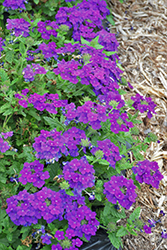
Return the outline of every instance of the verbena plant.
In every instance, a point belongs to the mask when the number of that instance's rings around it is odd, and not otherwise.
[[[144,159],[143,154],[151,141],[157,141],[156,136],[150,133],[143,143],[138,137],[139,131],[135,125],[142,122],[137,119],[139,112],[144,113],[151,119],[155,106],[150,97],[144,97],[137,95],[126,102],[122,97],[126,92],[122,89],[123,84],[133,88],[121,75],[122,69],[117,53],[118,44],[114,34],[109,33],[107,25],[113,19],[106,2],[102,0],[80,1],[70,1],[36,0],[27,2],[22,0],[18,1],[1,0],[2,27],[0,31],[0,83],[1,87],[0,98],[1,129],[0,144],[0,170],[1,174],[0,183],[1,192],[0,233],[0,247],[4,249],[15,249],[20,250],[31,249],[33,243],[38,243],[38,247],[43,246],[43,249],[69,249],[73,250],[81,248],[84,241],[89,241],[92,235],[101,227],[106,230],[109,238],[114,247],[119,248],[122,244],[121,237],[127,234],[137,235],[137,231],[144,229],[147,234],[150,229],[139,220],[140,206],[130,216],[126,218],[125,211],[131,207],[137,196],[135,190],[143,182],[157,189],[163,177],[158,169],[158,164]],[[128,219],[125,227],[117,225],[119,219]],[[126,179],[125,171],[130,168],[132,173],[131,177]],[[130,159],[130,153],[133,157],[133,163]]]

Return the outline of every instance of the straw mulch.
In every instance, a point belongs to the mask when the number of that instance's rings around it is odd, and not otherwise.
[[[142,141],[151,131],[158,136],[160,143],[152,143],[144,154],[145,158],[151,161],[157,161],[161,172],[165,178],[161,181],[159,189],[149,188],[148,185],[142,184],[142,189],[137,191],[138,195],[136,202],[132,208],[130,214],[136,207],[141,206],[141,217],[148,226],[148,219],[159,220],[160,210],[163,210],[166,214],[165,216],[161,218],[161,222],[156,227],[152,229],[152,234],[148,235],[141,233],[137,236],[126,236],[123,238],[124,250],[162,250],[167,249],[167,240],[160,237],[162,230],[167,228],[167,0],[127,0],[122,4],[117,0],[109,0],[109,4],[111,8],[115,23],[115,26],[110,26],[111,32],[116,34],[117,39],[120,45],[118,48],[118,54],[124,70],[123,76],[134,88],[132,91],[130,88],[124,87],[127,91],[124,99],[128,99],[136,93],[146,96],[150,96],[157,105],[156,109],[156,113],[151,120],[147,119],[146,114],[142,114],[138,117],[144,122],[137,127],[140,129],[140,137]]]

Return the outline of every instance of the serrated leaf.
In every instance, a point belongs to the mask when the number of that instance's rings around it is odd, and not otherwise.
[[[126,230],[127,229],[122,226],[117,232],[116,235],[117,237],[121,237],[127,235],[128,233],[128,231]]]
[[[81,44],[85,44],[89,46],[90,46],[90,42],[89,42],[86,40],[81,36]]]
[[[0,79],[2,83],[8,80],[8,76],[4,69],[0,69]]]
[[[5,58],[7,62],[12,63],[13,62],[14,52],[13,51],[9,51],[6,53],[6,57]]]
[[[4,115],[2,116],[6,116],[9,115],[13,113],[13,109],[11,108],[10,108],[2,114]]]
[[[137,233],[132,229],[134,228],[129,227],[131,226],[127,224],[126,227],[127,227],[127,231],[131,234],[137,236]]]
[[[11,108],[11,104],[9,103],[8,103],[4,104],[4,105],[0,107],[0,113],[2,113],[7,109]]]
[[[28,114],[29,114],[37,120],[40,121],[41,119],[41,118],[35,111],[31,110],[29,110]]]
[[[0,212],[0,221],[3,221],[3,219],[6,215],[6,211],[1,209]]]
[[[115,248],[119,249],[119,248],[121,244],[121,238],[117,237],[116,234],[117,233],[109,233],[108,237],[110,240],[110,241]]]
[[[122,211],[120,212],[116,211],[118,210],[113,207],[111,207],[110,212],[113,216],[119,218],[117,219],[125,218],[126,217],[125,212],[123,207],[121,207]]]
[[[94,161],[96,158],[92,156],[85,155],[87,159],[87,160],[92,161]]]
[[[102,186],[103,188],[103,181],[101,180],[97,180],[96,185],[96,186],[101,188]]]
[[[7,236],[8,241],[11,242],[12,240],[12,234],[10,233],[8,233]]]
[[[24,56],[24,55],[26,51],[26,50],[25,46],[23,42],[21,42],[19,46],[19,50],[22,56]]]
[[[109,162],[106,160],[102,159],[97,162],[100,164],[105,165],[109,165]]]
[[[64,125],[59,122],[57,118],[53,118],[55,119],[48,117],[45,116],[43,117],[44,119],[48,124],[51,128],[52,129],[59,127],[62,127],[60,128],[64,130],[65,129]]]
[[[103,200],[102,199],[101,194],[95,194],[95,198],[99,201]]]
[[[137,207],[129,217],[130,220],[132,221],[138,218],[139,218],[140,214],[140,207]]]
[[[3,176],[1,176],[0,181],[2,183],[6,184],[7,178]]]
[[[26,227],[22,227],[20,233],[23,233],[30,230],[30,228]]]
[[[101,49],[105,47],[99,44],[95,44],[97,45],[91,46],[97,49]]]
[[[112,204],[108,202],[107,201],[103,211],[103,215],[106,216],[110,214],[112,206]]]

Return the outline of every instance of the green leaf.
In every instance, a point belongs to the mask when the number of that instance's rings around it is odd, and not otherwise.
[[[28,114],[29,114],[37,120],[40,121],[41,119],[41,117],[34,111],[30,109],[28,112]]]
[[[123,95],[127,93],[127,92],[122,89],[119,89],[118,91],[120,95]]]
[[[37,4],[39,3],[39,0],[34,0],[34,3]]]
[[[3,220],[3,225],[5,229],[8,229],[9,227],[9,217],[7,215]]]
[[[106,19],[111,23],[111,25],[115,26],[115,22],[114,22],[112,14],[111,14],[107,16],[106,15]]]
[[[81,44],[88,44],[86,45],[90,46],[90,42],[89,42],[86,40],[81,36]]]
[[[121,228],[117,231],[116,235],[117,237],[121,237],[124,236],[128,234],[128,231],[126,229],[126,227],[125,229],[122,225]]]
[[[102,159],[97,162],[100,164],[105,165],[109,165],[109,162],[106,160]]]
[[[132,227],[131,229],[131,226],[127,224],[126,227],[129,233],[136,236],[138,235],[133,229]]]
[[[106,204],[103,211],[103,215],[105,216],[109,215],[112,207],[112,204],[110,202],[106,202]]]
[[[139,218],[140,214],[140,207],[137,207],[129,217],[129,219],[133,221],[134,220],[138,218]]]
[[[132,179],[134,182],[135,186],[139,188],[140,191],[141,189],[141,187],[138,181],[136,180],[135,175],[133,172],[131,176],[132,178]]]
[[[12,248],[5,245],[6,244],[0,243],[0,249],[7,250],[12,250]]]
[[[18,246],[16,250],[23,250],[22,246]]]
[[[13,62],[14,52],[13,51],[9,51],[6,53],[6,57],[5,58],[7,62],[11,64]]]
[[[8,80],[8,76],[4,69],[1,68],[0,71],[0,80],[2,83]]]
[[[44,245],[46,246],[42,247],[43,250],[50,250],[50,246],[48,245]]]
[[[6,103],[0,107],[0,113],[3,113],[7,108],[7,111],[10,107],[11,109],[11,104],[10,103]]]
[[[122,70],[123,72],[124,70],[124,69],[121,65],[120,63],[117,63],[118,68]]]
[[[13,109],[11,108],[10,108],[2,114],[4,115],[2,116],[6,116],[9,115],[13,113]]]
[[[44,119],[48,124],[51,128],[52,129],[59,127],[64,130],[65,128],[65,126],[59,122],[57,118],[52,118],[44,116],[43,119],[44,117]]]
[[[6,216],[6,211],[1,209],[0,212],[0,221],[2,222],[4,217]]]
[[[6,184],[7,178],[3,176],[1,176],[0,181],[2,183]]]
[[[74,193],[70,190],[67,190],[65,191],[67,195],[68,194],[70,196],[74,196]]]
[[[19,46],[19,50],[22,56],[24,56],[26,51],[26,50],[25,46],[23,42],[21,42]]]
[[[111,207],[110,212],[113,216],[119,219],[124,218],[126,217],[125,212],[123,207],[121,207],[121,210],[123,211],[119,212],[118,212],[116,208],[113,207],[115,206]]]
[[[7,236],[8,241],[11,242],[12,240],[12,234],[10,233],[8,233]]]
[[[99,201],[103,200],[102,199],[102,198],[101,194],[95,194],[95,198]]]
[[[97,180],[96,185],[96,187],[102,188],[103,186],[103,181],[101,180]]]
[[[20,231],[20,233],[23,233],[30,230],[30,228],[28,227],[22,227]]]
[[[117,53],[116,51],[107,51],[103,50],[103,53],[108,56],[110,56]]]
[[[115,248],[119,249],[119,248],[121,244],[121,238],[116,236],[116,233],[109,233],[109,235],[108,236],[112,244]]]

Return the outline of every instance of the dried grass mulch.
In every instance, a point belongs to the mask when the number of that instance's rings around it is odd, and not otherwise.
[[[146,96],[150,96],[157,105],[156,109],[156,113],[151,120],[147,119],[145,114],[140,114],[139,118],[144,122],[137,127],[140,129],[140,137],[142,141],[147,136],[148,132],[152,132],[158,136],[160,143],[152,143],[144,154],[145,159],[158,162],[159,168],[164,177],[160,184],[159,189],[150,188],[145,184],[141,185],[141,190],[138,190],[138,197],[132,209],[127,214],[132,212],[136,207],[141,206],[141,217],[146,224],[149,219],[159,220],[160,210],[163,210],[166,214],[152,231],[152,234],[148,235],[140,233],[138,236],[123,236],[124,250],[162,250],[167,249],[167,240],[160,237],[163,228],[167,230],[167,0],[127,0],[122,4],[117,0],[108,0],[115,20],[115,26],[110,26],[111,32],[116,34],[117,39],[120,45],[118,48],[118,54],[124,70],[123,76],[134,88],[133,89],[126,88],[127,92],[124,99],[128,99],[136,93]]]

